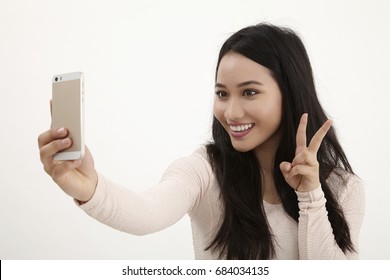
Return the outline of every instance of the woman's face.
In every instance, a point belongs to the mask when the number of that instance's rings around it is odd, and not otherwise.
[[[249,151],[254,149],[263,150],[274,153],[280,139],[279,129],[282,116],[282,96],[278,85],[272,76],[269,69],[237,53],[229,52],[222,59],[218,68],[217,77],[215,88],[214,115],[219,121],[228,133],[231,139],[233,147],[238,151],[243,152]]]

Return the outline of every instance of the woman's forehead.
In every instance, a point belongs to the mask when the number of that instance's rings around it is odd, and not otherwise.
[[[266,82],[270,78],[272,78],[270,70],[262,65],[238,53],[230,52],[223,56],[220,62],[217,73],[217,83],[223,83],[221,84],[230,83],[241,83],[248,80],[252,80],[257,81],[261,83]]]

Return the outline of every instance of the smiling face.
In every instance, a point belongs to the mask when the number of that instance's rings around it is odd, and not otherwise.
[[[272,76],[269,69],[237,53],[229,52],[221,59],[217,73],[217,79],[215,88],[214,115],[229,134],[233,146],[237,151],[244,152],[252,150],[274,154],[280,139],[280,133],[279,129],[282,117],[282,96],[278,84]]]

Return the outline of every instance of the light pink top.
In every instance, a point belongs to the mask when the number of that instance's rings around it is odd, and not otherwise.
[[[175,223],[188,213],[190,217],[193,237],[193,242],[196,259],[218,259],[218,254],[203,250],[208,246],[217,232],[223,217],[221,202],[219,198],[220,192],[218,185],[207,156],[205,148],[200,148],[191,155],[177,160],[170,165],[157,185],[145,192],[137,193],[113,183],[100,174],[98,184],[94,195],[91,200],[79,207],[91,216],[105,224],[121,231],[136,235],[145,235],[164,229]],[[275,239],[276,259],[358,259],[358,253],[350,253],[344,254],[335,241],[331,226],[327,216],[324,194],[320,187],[312,191],[305,193],[297,192],[300,210],[298,223],[285,213],[281,204],[271,204],[264,201],[264,206],[268,221]],[[358,250],[359,234],[364,215],[365,197],[363,185],[357,176],[349,175],[347,186],[341,186],[342,182],[337,176],[333,175],[328,179],[344,211],[345,216],[350,228],[351,237],[356,250]]]

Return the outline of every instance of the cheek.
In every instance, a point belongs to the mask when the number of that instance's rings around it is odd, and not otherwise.
[[[214,116],[218,121],[222,127],[226,130],[228,130],[226,120],[224,115],[225,113],[225,109],[226,109],[224,105],[219,102],[215,102],[213,106],[213,110]]]
[[[222,122],[224,115],[224,110],[223,106],[219,102],[215,101],[213,105],[213,112],[215,117],[222,123],[224,122]]]
[[[269,107],[269,112],[266,112],[270,115],[270,119],[274,126],[279,127],[282,117],[282,105],[281,101],[278,100],[272,103]]]
[[[262,102],[256,106],[252,106],[251,110],[252,114],[252,115],[257,116],[258,119],[270,123],[275,124],[279,124],[281,120],[282,116],[282,104],[280,99],[272,99],[270,100],[264,101]]]

